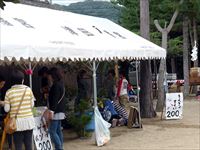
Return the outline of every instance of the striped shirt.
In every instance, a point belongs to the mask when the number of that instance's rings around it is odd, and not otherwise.
[[[114,108],[116,111],[122,118],[127,119],[128,119],[128,114],[125,108],[119,105],[121,104],[117,103],[119,102],[113,101],[113,104]]]
[[[18,113],[16,117],[16,122],[17,130],[15,131],[21,131],[32,130],[35,126],[35,121],[33,116],[32,109],[34,105],[34,101],[35,99],[33,95],[32,90],[28,87],[24,85],[14,85],[6,92],[5,99],[5,104],[4,108],[6,112],[9,112],[11,117],[15,117],[16,114],[24,93],[24,92],[26,88],[26,92],[25,94],[21,105]]]
[[[5,99],[5,104],[9,104],[10,106],[10,117],[15,117],[16,114],[21,101],[24,93],[25,92],[25,94],[18,113],[17,116],[17,118],[26,118],[32,116],[33,116],[32,110],[34,97],[31,89],[28,87],[24,85],[14,85],[6,92]],[[25,90],[25,88],[26,89],[26,93]]]

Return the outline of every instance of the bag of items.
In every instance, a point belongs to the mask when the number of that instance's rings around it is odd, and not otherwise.
[[[102,117],[102,116],[97,107],[95,107],[94,113],[95,117],[94,115],[95,119],[95,133],[97,146],[102,146],[109,142],[110,140],[110,133],[109,129],[111,126],[111,124],[105,121]]]

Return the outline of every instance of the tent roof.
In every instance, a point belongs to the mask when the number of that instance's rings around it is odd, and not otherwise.
[[[91,59],[102,60],[125,59],[158,59],[166,57],[166,51],[162,48],[143,38],[106,19],[84,15],[38,7],[31,6],[20,4],[6,3],[5,10],[0,10],[1,15],[0,22],[0,34],[1,38],[0,45],[0,58],[3,62],[24,60],[22,61],[43,61],[41,62],[50,61],[87,60],[93,60]]]

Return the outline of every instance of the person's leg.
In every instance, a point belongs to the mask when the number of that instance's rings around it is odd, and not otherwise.
[[[32,140],[33,130],[26,130],[28,131],[23,131],[24,133],[23,132],[24,136],[24,140],[25,150],[32,150]]]
[[[7,138],[9,149],[10,150],[12,149],[12,134],[7,134]]]
[[[22,150],[23,139],[24,137],[23,138],[23,133],[21,131],[17,131],[19,132],[15,132],[13,135],[13,137],[15,148],[15,150]]]
[[[63,148],[63,135],[61,127],[61,120],[58,120],[58,122],[57,133],[60,139],[62,148]]]
[[[55,150],[58,150],[62,149],[62,144],[60,140],[58,133],[57,135],[57,130],[59,121],[57,120],[53,120],[50,122],[49,131],[50,135],[53,142],[55,146]]]
[[[128,99],[128,95],[123,95],[119,97],[119,101],[120,105],[126,109],[128,111],[129,110]]]

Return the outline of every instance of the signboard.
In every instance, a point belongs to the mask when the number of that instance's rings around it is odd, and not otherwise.
[[[183,93],[166,93],[166,113],[165,115],[166,119],[182,119],[183,105]]]
[[[50,136],[48,132],[47,130],[46,132],[46,130],[43,123],[41,119],[41,117],[35,117],[36,128],[34,128],[33,132],[33,136],[35,144],[37,150],[53,150],[53,148],[51,142]]]

